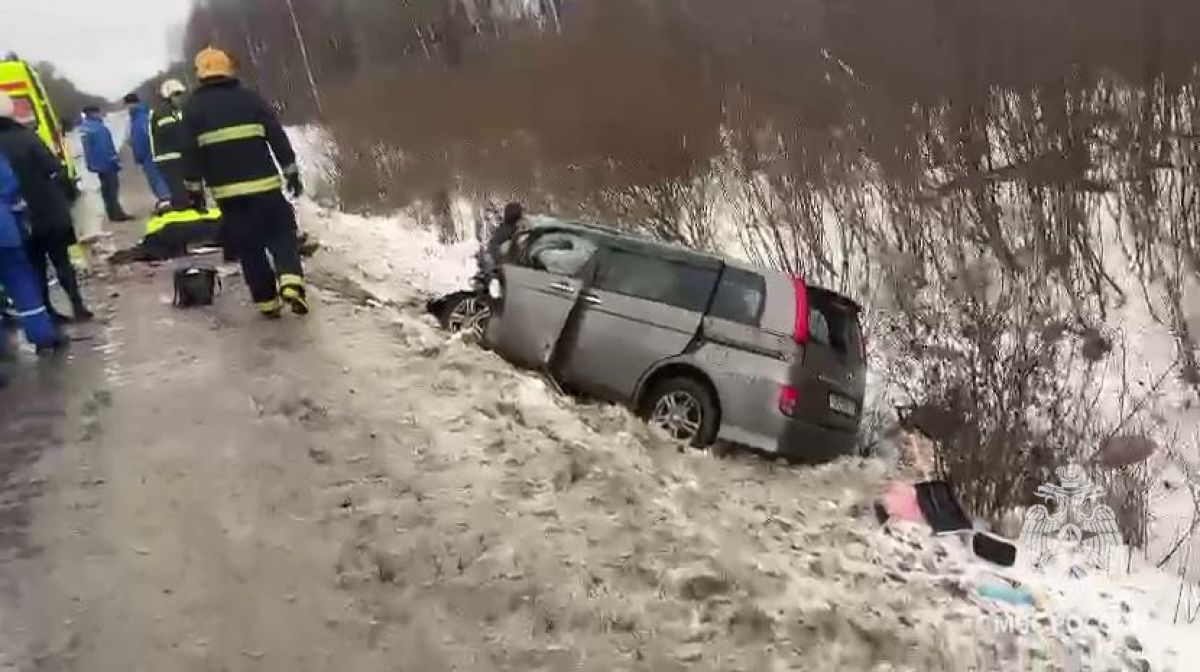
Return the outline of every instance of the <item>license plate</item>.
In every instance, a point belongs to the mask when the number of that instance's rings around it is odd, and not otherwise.
[[[855,402],[845,397],[834,394],[829,394],[829,405],[830,409],[838,413],[849,416],[855,416],[857,412],[857,406]]]

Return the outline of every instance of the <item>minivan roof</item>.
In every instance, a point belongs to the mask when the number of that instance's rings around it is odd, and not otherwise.
[[[716,269],[727,262],[723,258],[679,245],[663,242],[647,236],[594,223],[543,215],[531,215],[526,217],[532,229],[551,228],[577,232],[603,238],[611,245],[633,250],[641,249],[651,252],[655,255]]]
[[[557,216],[540,214],[532,214],[525,217],[532,229],[552,228],[585,233],[605,238],[621,246],[631,247],[636,246],[683,261],[687,261],[709,267],[723,265],[738,269],[766,275],[773,274],[787,278],[791,277],[785,272],[758,266],[744,261],[699,251],[681,245],[661,241],[645,235],[591,222]],[[862,311],[861,306],[852,299],[832,290],[814,285],[807,285],[810,289],[819,291],[846,303],[858,312]]]

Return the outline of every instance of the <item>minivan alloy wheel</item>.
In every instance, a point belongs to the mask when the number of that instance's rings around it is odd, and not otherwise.
[[[659,398],[652,410],[650,417],[650,423],[667,431],[674,439],[689,442],[694,441],[701,429],[704,419],[703,407],[700,401],[688,391],[674,390]]]
[[[458,301],[448,314],[447,327],[452,334],[467,331],[479,338],[483,337],[487,322],[491,315],[491,308],[477,296],[471,296]]]

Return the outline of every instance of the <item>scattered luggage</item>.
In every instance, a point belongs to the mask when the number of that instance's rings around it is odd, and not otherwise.
[[[929,481],[915,485],[917,502],[926,521],[937,535],[973,530],[973,526],[948,481]]]
[[[1026,587],[1018,587],[997,583],[982,584],[976,589],[980,597],[1019,606],[1036,606],[1038,602],[1038,597],[1033,591]]]
[[[900,520],[917,523],[926,523],[923,513],[917,501],[917,493],[915,488],[909,483],[898,482],[890,484],[882,495],[876,502],[876,514],[881,524],[895,520]]]
[[[993,534],[977,531],[958,499],[951,485],[946,481],[929,481],[913,485],[905,482],[891,482],[875,501],[873,508],[877,521],[882,525],[897,521],[912,522],[929,526],[935,534],[944,535],[964,533],[970,536],[971,549],[977,557],[999,566],[1010,567],[1016,563],[1017,549],[1015,544]]]
[[[1013,543],[990,534],[983,532],[977,532],[972,538],[972,547],[976,556],[1000,566],[1011,567],[1016,563],[1017,549]]]

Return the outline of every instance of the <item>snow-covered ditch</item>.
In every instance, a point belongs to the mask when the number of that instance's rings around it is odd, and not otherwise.
[[[960,541],[902,525],[884,528],[875,523],[869,505],[892,470],[881,460],[849,460],[813,469],[794,469],[747,455],[721,459],[677,448],[620,408],[564,399],[535,377],[440,331],[411,304],[412,289],[393,281],[389,298],[403,306],[393,325],[407,354],[381,362],[372,396],[397,419],[399,444],[410,448],[386,456],[388,475],[403,488],[383,483],[377,496],[360,490],[352,496],[361,534],[339,563],[339,583],[359,588],[385,624],[423,622],[438,632],[416,654],[440,661],[430,669],[528,669],[761,670],[765,669],[894,670],[1037,669],[1038,662],[1057,661],[1060,670],[1085,661],[1093,669],[1172,669],[1171,641],[1185,638],[1153,618],[1150,598],[1115,581],[1078,584],[1089,599],[1061,593],[1019,570],[998,573],[1026,579],[1052,593],[1044,610],[1010,608],[976,597],[979,584],[1002,580],[968,554]],[[343,256],[315,260],[322,272],[343,265]],[[373,286],[352,267],[348,274],[367,289]],[[461,614],[479,614],[464,626]]]
[[[1195,641],[1200,628],[1171,623],[1182,599],[1194,610],[1200,595],[1183,597],[1178,578],[1134,560],[1128,572],[1120,548],[1114,555],[1115,572],[1064,582],[1021,568],[1001,570],[975,559],[958,538],[933,538],[928,531],[900,526],[881,529],[866,512],[892,469],[881,460],[847,461],[815,470],[792,470],[749,458],[722,460],[675,451],[621,410],[583,405],[556,397],[547,387],[487,355],[437,333],[416,308],[418,296],[461,288],[472,273],[473,240],[446,246],[409,216],[366,217],[338,212],[326,186],[336,177],[332,143],[316,128],[292,129],[307,182],[322,205],[306,198],[299,207],[302,225],[326,245],[321,266],[338,269],[379,299],[410,306],[404,328],[451,356],[442,370],[474,405],[487,406],[488,429],[463,446],[463,461],[490,464],[488,441],[521,448],[519,458],[506,457],[510,478],[552,482],[556,476],[538,472],[568,460],[590,475],[581,491],[566,496],[552,487],[536,497],[538,507],[503,511],[533,526],[533,532],[513,521],[508,553],[525,557],[540,551],[542,540],[582,529],[578,545],[559,546],[561,564],[543,576],[531,576],[555,607],[576,613],[588,599],[601,599],[610,621],[601,625],[582,617],[568,636],[575,646],[605,660],[616,651],[635,656],[623,642],[653,639],[655,654],[690,669],[1083,669],[1182,670],[1200,654]],[[977,596],[978,586],[1008,578],[1047,595],[1041,608],[1007,605]],[[583,512],[563,500],[579,496],[595,510]],[[461,534],[448,530],[449,544],[467,543]],[[620,496],[639,506],[618,506]],[[628,574],[646,577],[641,587]]]

